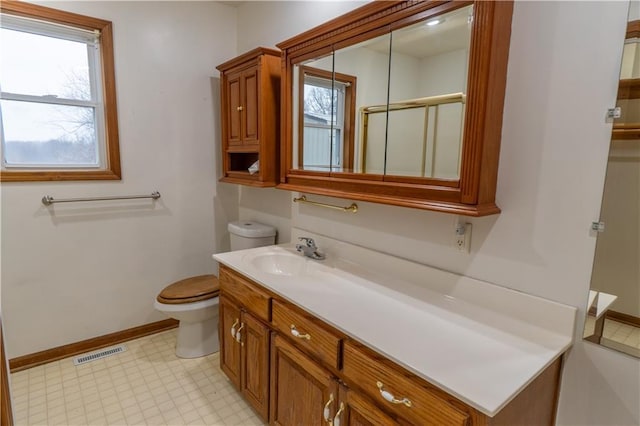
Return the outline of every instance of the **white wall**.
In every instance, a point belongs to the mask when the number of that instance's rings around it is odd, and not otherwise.
[[[454,217],[439,213],[363,203],[355,216],[311,206],[291,206],[291,195],[283,191],[241,190],[240,215],[249,218],[271,220],[280,227],[295,226],[578,307],[580,318],[584,315],[595,246],[595,235],[590,233],[589,226],[599,215],[611,127],[604,119],[606,108],[614,106],[627,13],[627,2],[533,2],[517,1],[514,10],[497,198],[502,214],[468,221],[474,224],[470,255],[461,254],[452,248]],[[568,425],[628,425],[640,423],[640,360],[581,341],[582,319],[576,331],[576,341],[565,364],[557,424]],[[303,11],[298,4],[266,2],[245,4],[239,8],[238,50],[246,50],[259,39],[263,43],[273,43],[325,20],[321,12],[327,3],[306,3]],[[312,197],[346,205],[346,200]]]
[[[235,56],[236,12],[234,7],[208,2],[47,2],[46,5],[113,21],[121,156],[123,179],[116,182],[2,183],[2,309],[8,354],[10,358],[167,318],[153,309],[153,299],[166,284],[184,277],[212,272],[216,269],[210,257],[213,252],[228,250],[227,220],[237,218],[238,194],[234,185],[217,184],[219,153],[218,83],[216,65]],[[47,209],[39,203],[43,195],[49,194],[56,198],[147,193],[159,190],[163,197],[158,202],[142,201],[56,205]]]

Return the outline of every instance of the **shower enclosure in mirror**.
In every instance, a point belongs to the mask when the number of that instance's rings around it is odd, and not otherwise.
[[[598,233],[584,333],[584,339],[640,358],[640,48],[640,21],[636,15],[628,26],[623,55],[618,96],[618,105],[622,111],[622,116],[614,122],[606,175],[600,218],[604,228]]]
[[[477,216],[499,213],[494,202],[512,9],[512,2],[458,1],[386,1],[373,2],[277,45],[283,50],[281,178],[278,188]]]

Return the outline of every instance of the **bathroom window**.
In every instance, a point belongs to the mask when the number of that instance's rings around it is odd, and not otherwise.
[[[306,170],[331,171],[351,171],[353,164],[353,117],[355,94],[354,95],[356,77],[343,74],[338,74],[306,66],[302,67],[304,75],[303,92],[300,108],[302,115],[303,131],[300,150],[302,154],[301,165]]]
[[[120,169],[111,22],[21,2],[5,1],[0,4],[0,145],[2,161],[1,181],[74,180],[120,179]]]

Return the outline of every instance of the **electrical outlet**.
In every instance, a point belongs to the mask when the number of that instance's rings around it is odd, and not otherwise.
[[[471,232],[472,228],[472,223],[456,223],[454,245],[458,251],[470,253]]]

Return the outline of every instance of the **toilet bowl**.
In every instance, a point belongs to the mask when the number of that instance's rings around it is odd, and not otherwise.
[[[154,308],[179,321],[178,332],[176,347],[176,355],[181,358],[195,358],[208,355],[219,350],[218,324],[219,320],[219,285],[217,277],[213,275],[202,275],[181,280],[169,285],[163,289],[154,302]],[[275,244],[276,229],[270,226],[250,221],[228,223],[228,229],[231,235],[231,251],[233,251]]]
[[[208,355],[219,350],[218,325],[219,284],[217,278],[213,275],[202,275],[178,281],[164,288],[157,297],[154,303],[154,308],[179,321],[178,332],[176,347],[176,355],[181,358],[195,358]]]

